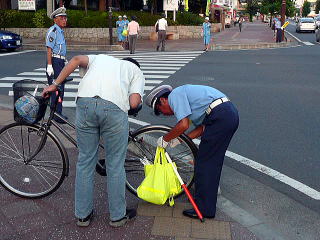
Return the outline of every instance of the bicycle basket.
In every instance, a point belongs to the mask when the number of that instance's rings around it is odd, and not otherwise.
[[[39,81],[29,80],[22,80],[13,84],[14,102],[14,121],[21,123],[35,123],[39,121],[44,117],[49,99],[49,98],[46,99],[41,96],[42,90],[46,87],[45,83]]]

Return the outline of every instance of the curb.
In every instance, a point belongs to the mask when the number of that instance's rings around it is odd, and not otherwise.
[[[298,44],[297,42],[293,42],[289,41],[291,42],[272,43],[267,43],[249,44],[220,44],[222,45],[217,44],[211,45],[210,50],[231,50],[250,49],[259,49],[274,48],[278,48],[289,47],[298,46]]]
[[[93,51],[97,50],[112,51],[121,51],[125,49],[122,46],[118,45],[68,45],[68,50],[89,50]],[[46,51],[46,47],[42,45],[36,44],[24,44],[22,48],[24,49],[22,50],[41,50]]]

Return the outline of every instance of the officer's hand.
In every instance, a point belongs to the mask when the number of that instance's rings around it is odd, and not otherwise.
[[[169,143],[169,145],[172,149],[173,148],[180,144],[180,141],[176,138],[172,139]]]
[[[54,75],[54,71],[52,65],[50,64],[47,65],[47,70],[46,71],[48,75],[49,76],[50,76]]]
[[[167,147],[169,143],[163,140],[163,136],[161,137],[157,140],[157,146],[159,147],[166,148]]]

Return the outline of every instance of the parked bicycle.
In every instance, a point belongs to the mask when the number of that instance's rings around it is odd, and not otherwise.
[[[69,157],[60,135],[77,147],[76,139],[72,135],[64,126],[68,126],[75,130],[75,125],[67,121],[55,112],[61,91],[58,88],[56,101],[50,109],[50,113],[46,119],[45,115],[47,102],[42,100],[36,123],[29,123],[23,120],[15,109],[14,114],[16,122],[10,124],[4,127],[0,131],[0,184],[8,191],[18,196],[26,198],[41,198],[49,195],[56,191],[61,185],[65,178],[69,173]],[[170,131],[171,127],[163,125],[149,125],[129,132],[128,147],[125,163],[125,169],[127,178],[126,183],[127,189],[132,193],[137,195],[136,189],[140,185],[144,178],[144,164],[147,160],[152,163],[155,155],[157,145],[156,140]],[[180,174],[187,187],[191,186],[193,182],[193,172],[195,155],[197,151],[197,147],[188,136],[183,134],[178,138],[181,143],[174,148],[167,148],[166,150],[175,163]],[[46,85],[42,82],[30,80],[22,80],[14,84],[14,101],[22,96],[34,93],[39,100],[43,89]],[[101,175],[106,175],[104,161],[105,163],[103,144],[101,143],[98,151],[102,153],[95,170]],[[63,125],[54,120],[58,118],[66,122]],[[175,196],[176,197],[182,194],[183,190]],[[62,133],[57,136],[56,132]]]

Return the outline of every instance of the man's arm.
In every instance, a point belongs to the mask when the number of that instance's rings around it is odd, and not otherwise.
[[[181,119],[171,130],[168,134],[166,134],[163,138],[164,141],[168,142],[173,139],[178,137],[186,131],[189,127],[189,118],[186,117],[186,118]]]
[[[141,102],[141,98],[140,94],[136,93],[134,93],[130,95],[129,98],[130,108],[133,109],[137,108],[138,106],[142,101]]]
[[[49,47],[47,47],[47,63],[48,65],[52,65],[52,49]]]
[[[202,135],[203,132],[205,127],[204,125],[201,125],[199,126],[193,130],[188,134],[188,138],[189,137],[192,139],[194,139]]]
[[[49,92],[55,91],[57,90],[57,86],[61,84],[78,66],[86,68],[89,62],[89,60],[88,56],[83,55],[80,55],[73,57],[69,62],[63,69],[54,83],[43,90],[42,94],[43,98],[47,96]]]

